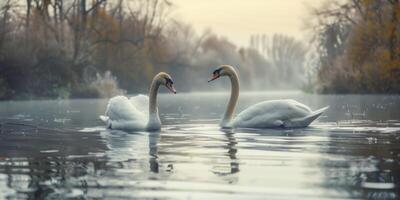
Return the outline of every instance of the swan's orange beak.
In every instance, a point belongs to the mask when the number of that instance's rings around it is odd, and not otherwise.
[[[220,77],[219,73],[213,73],[213,77],[209,80],[207,81],[210,82],[214,80],[219,78]]]
[[[176,90],[172,84],[167,84],[166,86],[169,90],[175,94],[177,93]]]

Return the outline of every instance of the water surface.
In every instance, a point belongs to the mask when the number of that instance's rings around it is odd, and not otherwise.
[[[241,95],[237,110],[241,111],[246,107],[262,100],[291,98],[306,104],[315,109],[329,105],[330,109],[316,122],[307,128],[290,130],[274,129],[249,129],[221,130],[217,125],[222,114],[229,94],[225,93],[206,93],[167,95],[160,95],[159,106],[163,127],[160,132],[128,132],[107,130],[97,117],[105,111],[107,99],[34,101],[9,101],[0,103],[0,199],[172,199],[398,199],[400,194],[400,96],[351,95],[339,96],[309,95],[297,92],[273,93],[246,93]]]

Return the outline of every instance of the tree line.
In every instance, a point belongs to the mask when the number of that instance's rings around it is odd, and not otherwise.
[[[225,37],[216,35],[211,30],[198,34],[191,26],[171,17],[171,13],[176,9],[175,5],[169,0],[47,0],[5,0],[0,2],[0,99],[18,99],[88,97],[107,97],[125,92],[132,93],[145,93],[154,74],[160,71],[167,71],[176,79],[177,87],[180,91],[209,90],[206,80],[213,68],[221,64],[229,64],[237,67],[241,76],[243,88],[252,89],[266,89],[295,88],[304,82],[304,63],[306,52],[304,44],[288,36],[278,34],[270,37],[259,35],[252,36],[250,47],[239,47]]]

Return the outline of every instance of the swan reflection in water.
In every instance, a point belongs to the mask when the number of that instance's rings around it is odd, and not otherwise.
[[[220,131],[224,133],[224,135],[226,138],[226,144],[221,148],[227,149],[227,150],[226,154],[228,158],[227,161],[228,162],[218,163],[213,166],[213,173],[218,175],[221,176],[225,176],[237,173],[240,171],[239,168],[239,162],[237,156],[238,149],[236,147],[237,142],[236,140],[234,131],[231,129],[221,129]],[[229,183],[235,182],[238,180],[229,180]]]
[[[210,136],[205,137],[218,137],[218,143],[209,147],[209,142],[200,139],[196,140],[197,137],[206,135],[208,130],[196,132],[196,131],[188,132],[183,135],[177,134],[167,129],[159,132],[127,132],[116,130],[106,130],[101,133],[107,143],[109,151],[106,153],[112,163],[120,163],[113,165],[117,168],[116,173],[120,172],[138,175],[141,180],[148,178],[149,180],[166,178],[174,173],[174,168],[179,169],[179,176],[173,176],[179,180],[192,178],[193,181],[200,180],[207,176],[217,175],[224,182],[230,183],[237,182],[237,176],[229,177],[228,175],[239,173],[239,161],[238,163],[235,133],[230,129],[221,130]],[[207,138],[207,141],[212,141],[212,138]]]
[[[161,132],[126,132],[118,130],[107,130],[100,133],[105,139],[110,150],[106,154],[110,159],[111,163],[120,163],[117,165],[113,164],[118,168],[124,169],[126,170],[120,170],[121,172],[126,173],[131,169],[133,174],[139,173],[143,175],[152,176],[148,173],[143,173],[148,169],[155,174],[160,172],[160,167],[158,159],[158,145],[160,138]],[[118,173],[118,169],[116,172]]]

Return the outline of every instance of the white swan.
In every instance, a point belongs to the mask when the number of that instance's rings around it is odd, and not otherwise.
[[[161,129],[161,123],[158,112],[157,103],[157,95],[160,84],[168,88],[171,92],[176,93],[171,76],[167,73],[161,72],[154,77],[151,84],[150,88],[149,97],[144,95],[140,95],[133,97],[129,99],[124,96],[117,96],[110,99],[106,109],[105,116],[100,116],[100,119],[106,123],[108,128],[112,129],[133,130],[142,130],[155,131]]]
[[[221,65],[213,72],[213,76],[210,82],[222,76],[227,76],[230,78],[232,87],[230,99],[226,110],[220,125],[222,127],[231,127],[254,128],[276,128],[280,127],[285,128],[299,128],[306,127],[324,112],[328,107],[323,108],[313,112],[309,107],[294,100],[274,100],[261,102],[251,106],[240,113],[232,120],[239,94],[239,79],[234,67],[227,65]]]

